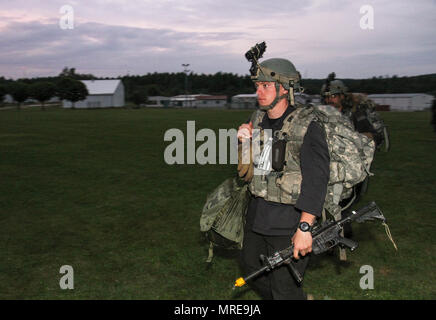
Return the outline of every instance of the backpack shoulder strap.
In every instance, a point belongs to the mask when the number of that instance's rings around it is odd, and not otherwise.
[[[302,133],[304,138],[308,126],[312,120],[314,120],[313,106],[309,105],[300,105],[297,109],[292,112],[284,119],[282,128],[280,131],[284,134],[291,135],[298,131],[300,136]]]
[[[300,150],[303,143],[304,137],[311,122],[316,119],[315,115],[313,112],[313,107],[310,105],[301,105],[284,119],[282,129],[278,133],[277,138],[286,140],[288,145],[289,151],[291,156],[299,163],[300,157]]]
[[[252,122],[253,126],[253,128],[257,128],[259,124],[262,120],[266,113],[265,111],[258,109],[256,111],[251,114],[249,122]]]

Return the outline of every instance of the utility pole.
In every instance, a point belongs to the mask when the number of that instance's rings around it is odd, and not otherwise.
[[[188,74],[191,70],[186,69],[188,68],[190,64],[182,64],[183,68],[184,66],[184,71],[183,71],[185,74],[185,103],[187,106],[187,99],[188,101],[187,95],[188,79]]]

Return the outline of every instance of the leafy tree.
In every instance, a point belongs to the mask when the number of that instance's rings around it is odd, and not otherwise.
[[[147,90],[147,95],[150,96],[159,96],[161,95],[161,91],[158,85],[156,84],[151,84],[153,85],[148,85]]]
[[[60,99],[70,101],[74,110],[75,106],[75,102],[86,99],[89,93],[85,85],[80,81],[72,79],[73,78],[64,77],[57,83],[57,94]]]
[[[75,77],[75,68],[71,68],[65,67],[64,68],[60,74],[59,75],[60,77],[64,77],[73,78]]]
[[[13,98],[17,103],[17,109],[20,110],[21,104],[29,98],[29,85],[25,83],[20,81],[16,81],[11,84],[10,90],[11,95]]]
[[[97,79],[94,75],[90,74],[84,74],[76,73],[76,69],[74,68],[72,68],[64,67],[62,71],[59,75],[59,77],[66,77],[78,80],[88,80]]]
[[[44,103],[56,95],[56,87],[53,83],[49,82],[38,82],[31,84],[29,88],[30,94],[30,96],[34,98],[41,103],[41,109],[45,111]]]
[[[5,86],[4,85],[0,85],[0,106],[4,105],[3,104],[4,99],[7,93],[7,90]]]
[[[147,101],[147,96],[145,92],[145,90],[137,89],[133,92],[133,93],[131,97],[132,102],[139,108],[140,105],[146,103]]]

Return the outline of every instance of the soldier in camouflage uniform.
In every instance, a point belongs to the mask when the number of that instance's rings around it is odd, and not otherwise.
[[[388,147],[388,140],[386,128],[383,121],[377,113],[375,109],[375,103],[361,94],[357,94],[349,93],[347,88],[341,80],[335,80],[335,73],[331,73],[322,87],[321,92],[322,102],[334,106],[353,123],[355,130],[365,135],[374,141],[378,149],[385,140],[386,150]],[[346,209],[354,203],[357,203],[361,196],[366,192],[368,185],[368,177],[362,182],[354,187],[354,195],[351,197],[342,201],[341,205],[344,209],[342,215],[347,216],[351,214],[351,210]],[[351,224],[344,226],[344,236],[348,238],[352,237],[352,231]]]
[[[329,178],[329,151],[324,130],[318,122],[310,120],[300,121],[303,108],[298,108],[294,98],[294,91],[300,89],[300,77],[294,65],[288,59],[267,59],[259,64],[252,77],[256,90],[260,109],[253,113],[250,121],[241,125],[238,131],[238,137],[241,142],[252,139],[260,129],[260,137],[267,130],[271,130],[274,142],[267,147],[266,137],[262,142],[262,152],[258,158],[252,157],[248,163],[239,162],[238,168],[239,176],[249,183],[250,197],[245,224],[242,254],[242,262],[244,271],[249,274],[263,266],[258,256],[263,255],[267,256],[288,246],[292,241],[294,248],[295,266],[302,275],[307,267],[309,253],[312,249],[311,229],[317,217],[321,217]],[[295,281],[285,264],[272,272],[261,275],[251,281],[250,285],[265,299],[307,299],[306,295]],[[285,126],[292,127],[298,133],[291,138],[281,129]],[[284,158],[280,161],[274,161],[276,155]]]
[[[334,106],[352,121],[357,131],[364,134],[375,141],[377,148],[385,141],[385,126],[383,121],[377,113],[375,109],[376,105],[372,100],[368,99],[362,94],[357,94],[349,93],[347,88],[341,80],[335,80],[335,73],[331,73],[322,87],[321,92],[321,96],[323,103]]]

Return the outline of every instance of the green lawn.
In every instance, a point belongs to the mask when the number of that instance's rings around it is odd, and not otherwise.
[[[164,161],[164,149],[170,143],[164,141],[164,132],[171,128],[179,128],[186,133],[186,120],[196,120],[196,131],[202,128],[222,129],[235,128],[249,116],[250,110],[121,109],[93,110],[67,110],[52,108],[45,111],[30,109],[0,111],[0,258],[0,299],[259,299],[249,288],[232,291],[234,280],[241,275],[236,258],[238,253],[218,250],[209,269],[205,263],[208,245],[199,230],[199,217],[207,194],[225,178],[234,174],[236,165],[167,165]],[[348,254],[349,262],[340,264],[335,257],[322,256],[313,257],[305,277],[305,290],[320,299],[436,299],[435,257],[436,247],[432,234],[436,225],[436,136],[429,124],[430,112],[413,113],[382,113],[391,130],[392,150],[388,153],[378,152],[372,170],[376,175],[371,179],[369,191],[360,204],[375,200],[386,216],[393,236],[399,248],[397,253],[384,233],[381,224],[369,223],[354,226],[355,240],[359,241],[359,249]],[[359,286],[361,265],[371,265],[374,270],[374,290],[362,290]],[[74,290],[61,290],[59,284],[62,275],[58,271],[63,264],[74,267]]]

